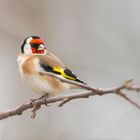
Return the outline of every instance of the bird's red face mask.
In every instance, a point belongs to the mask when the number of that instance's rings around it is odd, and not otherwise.
[[[42,39],[38,38],[39,39],[32,39],[30,43],[32,52],[34,54],[44,54],[46,50],[45,46],[44,45],[44,41]]]

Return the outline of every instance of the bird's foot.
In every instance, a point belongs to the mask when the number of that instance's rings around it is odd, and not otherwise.
[[[49,106],[46,100],[48,98],[49,94],[48,93],[44,95],[39,98],[40,99],[43,101],[41,102],[47,106]]]

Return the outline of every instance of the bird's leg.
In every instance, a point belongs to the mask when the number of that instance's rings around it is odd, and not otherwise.
[[[49,94],[48,93],[44,95],[39,98],[40,99],[43,101],[41,102],[47,106],[49,106],[47,102],[46,101],[47,97],[48,99]]]

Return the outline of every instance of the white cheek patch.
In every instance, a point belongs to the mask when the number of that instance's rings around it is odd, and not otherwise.
[[[24,49],[24,53],[27,54],[32,54],[32,52],[31,48],[29,44],[25,44]]]
[[[33,38],[31,37],[29,37],[26,41],[27,44],[31,44],[30,43]]]
[[[24,53],[27,54],[32,54],[32,52],[31,48],[30,43],[32,39],[32,37],[29,37],[26,41],[26,43],[24,47]]]

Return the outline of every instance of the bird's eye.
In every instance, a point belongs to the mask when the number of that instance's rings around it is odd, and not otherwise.
[[[33,43],[30,45],[34,48],[38,48],[39,45],[35,43]]]

